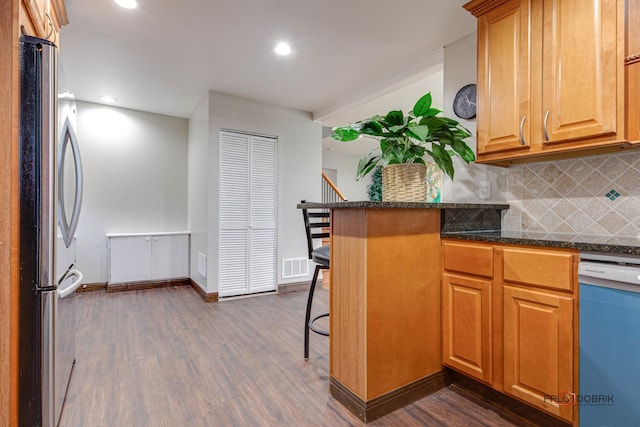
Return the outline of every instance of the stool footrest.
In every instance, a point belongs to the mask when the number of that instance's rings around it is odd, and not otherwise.
[[[324,317],[328,317],[330,313],[325,313],[317,316],[311,319],[308,324],[309,329],[318,334],[326,336],[329,336],[329,332],[325,330],[317,328],[313,325],[314,322],[319,319]]]

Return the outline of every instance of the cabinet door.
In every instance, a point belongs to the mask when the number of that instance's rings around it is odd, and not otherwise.
[[[276,176],[277,142],[275,138],[262,137],[223,131],[220,135],[220,200],[219,269],[219,297],[230,296],[276,290],[276,245],[277,181]]]
[[[226,132],[220,132],[220,139],[219,226],[219,253],[218,288],[220,297],[248,294],[249,284],[248,275],[249,263],[249,205],[250,197],[248,160],[250,153],[249,147],[250,139],[249,135]]]
[[[573,381],[573,298],[541,291],[504,285],[504,391],[561,418],[571,421],[574,408],[571,399],[564,403],[555,396],[571,396],[575,391]]]
[[[626,134],[628,140],[634,143],[640,143],[640,59],[639,61],[627,65],[625,71],[627,82],[626,92],[627,114],[628,113]]]
[[[545,0],[543,13],[542,78],[542,110],[543,144],[547,145],[583,138],[592,138],[610,135],[615,139],[617,119],[617,108],[620,102],[625,102],[618,95],[618,78],[622,80],[622,63],[619,57],[618,34],[618,0]]]
[[[626,14],[627,12],[626,23],[627,27],[626,30],[626,53],[625,55],[628,61],[640,59],[640,0],[627,0],[626,5]]]
[[[27,10],[25,2],[21,1],[19,4],[19,28],[17,38],[24,34],[32,36],[37,36],[37,34],[30,16]]]
[[[20,21],[24,26],[27,34],[34,35],[38,37],[52,40],[57,43],[57,33],[59,29],[59,24],[57,29],[51,12],[55,12],[57,17],[59,7],[63,8],[64,16],[66,19],[66,9],[64,9],[64,2],[60,0],[51,0],[56,2],[53,6],[49,0],[21,0],[21,12]],[[25,14],[29,21],[27,25],[22,15],[22,9],[24,9]],[[68,23],[68,20],[63,23]]]
[[[464,373],[491,384],[491,281],[487,280],[448,274],[444,273],[443,278],[442,308],[443,334],[443,363]]]
[[[135,236],[133,237],[112,237],[109,241],[109,270],[110,274],[109,283],[125,283],[150,280],[151,276],[151,237],[147,236]]]
[[[249,261],[250,265],[249,280],[249,293],[272,291],[276,289],[276,196],[277,183],[276,174],[276,140],[271,138],[252,136],[250,148],[250,217],[250,250]]]
[[[478,21],[478,76],[477,99],[478,110],[477,115],[477,151],[479,155],[502,151],[528,149],[531,142],[530,131],[531,127],[530,106],[530,13],[528,1],[512,0],[480,17]]]
[[[48,28],[49,24],[47,16],[48,0],[22,0],[22,2],[30,20],[36,36],[43,38],[48,34],[44,31]]]
[[[151,253],[152,253],[151,280],[159,280],[188,277],[189,275],[189,235],[161,235],[152,237]]]

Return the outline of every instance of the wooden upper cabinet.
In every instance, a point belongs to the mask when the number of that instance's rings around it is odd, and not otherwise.
[[[626,128],[627,137],[633,144],[640,144],[640,58],[637,60],[625,66],[625,72],[627,83],[627,95],[626,99],[628,119],[627,122],[627,130]]]
[[[473,0],[464,7],[478,17],[478,71],[477,158],[479,162],[508,163],[513,160],[526,161],[536,157],[547,158],[579,150],[614,149],[625,142],[624,15],[625,0]]]
[[[60,37],[59,35],[61,27],[67,25],[69,21],[65,5],[64,0],[49,0],[49,13],[53,27],[54,32],[53,36],[56,43],[60,48]]]
[[[606,136],[616,139],[618,100],[624,101],[623,94],[618,93],[617,79],[623,80],[621,58],[617,48],[618,33],[617,28],[617,0],[545,0],[543,13],[542,80],[543,144],[548,145],[583,138]]]
[[[49,25],[48,16],[48,0],[21,0],[21,4],[28,16],[32,28],[35,33],[29,35],[33,35],[39,37],[44,38],[48,32]]]
[[[640,143],[640,0],[628,0],[627,4],[626,27],[626,49],[625,66],[626,89],[627,127],[626,132],[628,140],[634,143]]]
[[[477,150],[478,154],[527,149],[531,140],[530,133],[530,38],[529,29],[530,13],[528,1],[512,0],[500,7],[480,16],[478,20],[478,60],[477,111]]]
[[[20,8],[19,19],[21,31],[25,34],[51,40],[58,44],[59,42],[59,32],[60,28],[68,23],[68,18],[65,5],[63,0],[20,0]]]
[[[625,61],[628,63],[633,61],[634,62],[640,60],[640,0],[627,0],[626,19],[626,44]]]

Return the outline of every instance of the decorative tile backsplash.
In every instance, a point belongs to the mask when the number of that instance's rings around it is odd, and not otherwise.
[[[627,236],[640,236],[640,150],[632,150],[627,152],[582,158],[513,166],[507,170],[507,202],[510,206],[503,219],[502,227],[504,230]]]

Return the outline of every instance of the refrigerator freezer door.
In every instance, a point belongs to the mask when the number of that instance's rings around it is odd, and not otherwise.
[[[67,390],[75,360],[76,312],[75,306],[76,302],[75,291],[82,283],[82,275],[76,270],[71,270],[66,276],[62,283],[59,284],[55,296],[56,303],[55,312],[56,320],[54,330],[55,354],[54,358],[55,370],[53,395],[55,423],[52,426],[57,426],[59,422]]]
[[[56,48],[52,43],[23,35],[21,39],[20,60],[20,261],[19,383],[18,410],[19,425],[32,425],[51,426],[54,421],[53,389],[54,385],[54,328],[57,294],[55,290],[57,283],[54,267],[54,249],[56,233],[55,198],[56,77]]]
[[[63,71],[57,60],[56,46],[50,42],[23,35],[21,39],[20,66],[20,270],[19,382],[18,411],[19,425],[53,427],[58,424],[75,357],[75,290],[82,282],[82,275],[76,271],[68,271],[75,263],[74,231],[68,225],[65,239],[56,214],[60,211],[59,203],[69,203],[67,212],[71,213],[66,225],[78,222],[82,181],[78,148],[73,127],[75,123],[76,105],[64,79]],[[59,171],[66,176],[59,182]],[[65,200],[65,194],[71,195],[70,200]]]
[[[55,392],[55,363],[54,346],[56,346],[55,339],[55,330],[54,321],[57,316],[57,311],[58,299],[56,291],[46,291],[38,295],[40,311],[41,325],[40,333],[41,357],[40,362],[41,370],[40,374],[41,382],[41,426],[46,426],[55,427],[58,420],[54,411],[56,405],[54,400]]]

